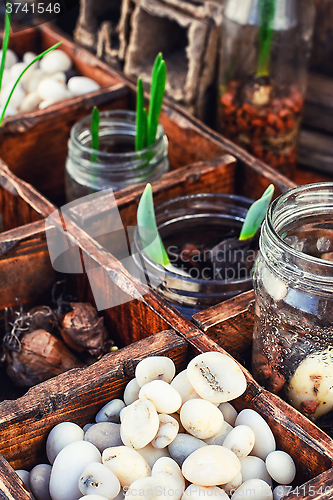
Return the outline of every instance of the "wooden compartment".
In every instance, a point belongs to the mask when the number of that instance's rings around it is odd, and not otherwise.
[[[108,401],[113,398],[121,398],[126,384],[133,377],[136,364],[142,359],[151,355],[167,356],[174,360],[178,371],[185,368],[190,359],[201,352],[214,351],[225,351],[198,330],[192,333],[188,341],[171,330],[167,330],[139,341],[114,353],[106,354],[100,361],[89,367],[70,371],[35,387],[18,400],[0,403],[0,481],[1,497],[8,500],[31,499],[22,482],[10,467],[30,470],[35,464],[45,462],[45,444],[48,433],[56,424],[65,421],[73,421],[82,426],[94,420],[97,411]],[[320,485],[324,487],[321,491],[330,491],[332,484],[333,441],[313,424],[281,400],[260,388],[245,369],[247,381],[247,391],[233,403],[238,411],[244,408],[251,408],[259,412],[271,427],[277,442],[277,448],[290,452],[296,464],[297,475],[293,485],[299,487],[298,494],[290,494],[286,499],[303,498],[310,499],[316,494],[315,498],[331,498],[320,494]],[[182,325],[186,336],[188,323]]]

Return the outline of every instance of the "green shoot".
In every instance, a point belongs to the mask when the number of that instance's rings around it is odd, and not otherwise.
[[[3,44],[2,49],[2,55],[0,67],[0,89],[1,91],[3,75],[5,67],[6,57],[7,52],[8,48],[10,33],[10,18],[11,14],[6,11],[5,18],[5,27]]]
[[[144,95],[142,81],[140,78],[138,79],[137,90],[137,104],[136,109],[137,115],[136,120],[136,125],[137,135],[135,145],[136,152],[152,145],[155,141],[162,105],[165,89],[167,75],[165,62],[162,57],[162,53],[159,53],[155,60],[152,72],[151,85],[151,94],[149,104],[148,116],[145,108],[144,107]]]
[[[253,237],[256,233],[264,219],[269,205],[271,201],[274,191],[274,185],[270,184],[263,194],[261,198],[254,202],[250,207],[245,218],[241,231],[239,238],[239,240],[245,240]]]
[[[271,48],[273,32],[273,22],[275,14],[276,4],[276,0],[259,0],[260,19],[259,32],[259,55],[257,67],[257,71],[256,76],[258,77],[269,76],[269,67]]]
[[[26,66],[17,79],[10,93],[2,112],[0,119],[0,127],[1,125],[6,111],[13,93],[23,75],[34,63],[40,59],[45,55],[60,46],[62,42],[57,43],[40,54],[30,63]]]
[[[91,127],[91,148],[97,151],[99,150],[99,125],[100,117],[98,109],[95,105],[92,112]],[[91,157],[91,161],[93,162],[97,162],[97,155],[92,153]]]
[[[137,224],[142,247],[145,252],[151,260],[160,265],[165,266],[170,263],[170,261],[162,241],[159,234],[156,222],[151,183],[148,183],[145,188],[140,200],[137,211]]]

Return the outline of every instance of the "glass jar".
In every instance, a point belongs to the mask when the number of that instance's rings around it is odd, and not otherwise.
[[[136,128],[136,112],[117,110],[117,111],[100,112],[99,135],[99,151],[93,150],[91,146],[91,114],[79,121],[72,127],[68,144],[68,156],[66,162],[66,197],[69,202],[95,192],[111,188],[115,191],[142,182],[151,182],[158,179],[169,170],[168,143],[163,127],[159,124],[155,143],[149,147],[139,151],[134,151]]]
[[[220,302],[252,288],[252,268],[257,252],[258,238],[254,238],[236,250],[229,247],[218,254],[210,250],[228,235],[232,235],[237,238],[249,207],[253,201],[243,197],[225,194],[212,194],[208,193],[184,196],[165,202],[155,207],[156,220],[159,232],[172,264],[190,273],[189,277],[178,274],[152,261],[143,250],[137,228],[134,234],[134,246],[133,259],[152,287],[185,316],[189,318],[196,313]],[[234,261],[233,256],[241,258],[242,263]],[[192,251],[195,246],[200,252]]]
[[[226,0],[222,29],[219,79],[218,128],[221,133],[285,175],[292,177],[297,157],[297,142],[306,87],[307,63],[310,52],[315,11],[311,0]]]
[[[313,420],[320,424],[327,420],[329,411],[332,420],[333,396],[333,205],[333,183],[319,183],[299,187],[291,190],[280,196],[271,204],[262,227],[259,246],[260,250],[254,266],[254,285],[256,296],[252,365],[254,378],[271,391],[282,395],[296,408]]]

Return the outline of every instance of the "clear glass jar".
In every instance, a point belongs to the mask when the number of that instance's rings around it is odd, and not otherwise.
[[[91,114],[79,121],[72,127],[68,144],[68,156],[66,162],[66,197],[68,202],[77,199],[94,192],[111,188],[115,191],[142,182],[151,182],[156,180],[169,170],[168,147],[168,141],[162,126],[158,126],[156,142],[151,146],[140,151],[134,151],[136,129],[135,118],[137,113],[130,111],[117,110],[117,111],[100,112],[99,137],[99,151],[93,150],[91,146]]]
[[[222,29],[219,77],[218,129],[221,133],[285,175],[292,177],[297,157],[297,144],[306,87],[307,63],[310,52],[315,11],[312,0],[226,0]]]
[[[333,192],[333,183],[318,183],[295,188],[278,197],[270,206],[260,236],[260,250],[254,266],[254,284],[256,299],[252,365],[254,377],[263,385],[271,391],[282,395],[295,407],[320,425],[330,417],[332,425],[333,391]]]
[[[252,200],[242,197],[233,195],[204,193],[180,197],[163,203],[155,207],[156,218],[158,229],[170,259],[171,264],[178,265],[180,256],[185,265],[184,270],[191,273],[191,277],[186,277],[175,273],[152,261],[143,250],[137,228],[134,234],[134,248],[133,257],[137,266],[145,273],[147,281],[169,302],[185,316],[189,318],[196,313],[220,302],[252,288],[252,267],[256,256],[258,245],[258,238],[254,238],[237,251],[243,254],[238,254],[231,249],[221,254],[213,261],[208,249],[219,243],[227,233],[234,234],[237,238],[243,222]],[[205,249],[200,255],[193,253],[190,262],[189,245],[194,245],[199,249]],[[233,255],[242,257],[243,262],[232,264]],[[228,262],[228,267],[220,270],[224,262]],[[198,268],[199,264],[203,271],[199,273]],[[182,248],[181,254],[177,249]]]

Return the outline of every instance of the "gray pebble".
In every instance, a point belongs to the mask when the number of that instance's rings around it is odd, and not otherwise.
[[[29,478],[29,483],[30,489],[33,494],[37,500],[52,500],[49,492],[49,488],[50,476],[52,467],[48,464],[38,464],[31,470]]]
[[[186,458],[194,451],[202,447],[208,445],[200,439],[190,435],[186,434],[178,434],[174,440],[169,444],[168,449],[171,456],[177,463],[181,467]]]
[[[109,422],[101,422],[95,424],[88,429],[85,434],[85,440],[90,442],[98,448],[101,453],[107,448],[111,447],[120,446],[123,444],[120,437],[120,424]]]

